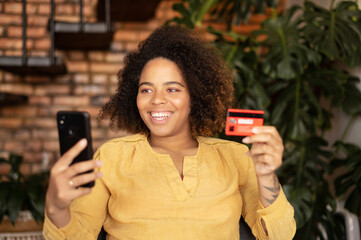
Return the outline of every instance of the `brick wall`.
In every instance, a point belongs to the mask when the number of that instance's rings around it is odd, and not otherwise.
[[[154,18],[146,22],[141,23],[131,22],[118,22],[114,24],[116,30],[109,51],[64,51],[56,50],[56,55],[60,55],[64,58],[68,71],[66,75],[51,77],[26,76],[22,77],[0,70],[0,92],[7,92],[29,96],[28,102],[20,105],[0,107],[0,156],[6,156],[11,152],[17,153],[24,156],[24,162],[21,168],[22,173],[38,172],[42,167],[49,168],[59,156],[59,147],[55,116],[58,110],[71,110],[88,111],[92,118],[91,124],[92,128],[93,146],[94,150],[108,139],[124,135],[124,132],[113,132],[109,130],[106,122],[99,125],[96,121],[99,109],[109,98],[116,88],[117,82],[116,73],[122,66],[122,59],[128,51],[135,49],[140,41],[145,39],[153,30],[176,15],[171,8],[173,3],[180,0],[162,0],[158,7]],[[47,27],[50,11],[49,0],[27,0],[28,26],[28,34],[27,47],[29,56],[49,56],[50,39]],[[22,8],[19,0],[0,0],[0,56],[21,55],[22,42],[21,17]],[[77,1],[71,0],[55,0],[56,6],[56,20],[69,21],[78,21],[78,10]],[[85,21],[96,22],[96,6],[97,0],[84,0],[84,13]],[[259,15],[251,17],[250,26],[245,25],[236,30],[245,34],[258,27],[264,16]],[[0,174],[9,170],[4,167],[0,167]]]
[[[55,77],[41,76],[26,76],[22,77],[0,70],[0,91],[21,94],[29,96],[28,102],[20,105],[0,107],[0,156],[7,156],[11,151],[25,156],[21,169],[24,174],[38,171],[44,166],[49,168],[59,156],[59,147],[55,116],[58,110],[71,110],[88,111],[91,116],[93,146],[94,150],[108,139],[124,135],[124,132],[113,132],[109,130],[106,122],[99,124],[95,121],[100,108],[114,91],[117,85],[116,73],[122,66],[122,59],[128,51],[135,49],[140,41],[145,39],[153,30],[175,15],[171,8],[174,0],[161,1],[158,7],[154,18],[146,22],[114,22],[116,31],[110,49],[106,51],[80,51],[76,50],[66,51],[56,50],[56,55],[61,55],[64,59],[68,70],[68,74]],[[49,56],[50,37],[47,29],[47,25],[50,13],[50,0],[27,0],[28,30],[27,48],[30,56]],[[6,1],[0,0],[0,56],[21,56],[22,37],[21,18],[22,7],[20,1]],[[78,10],[77,1],[69,0],[56,0],[56,20],[71,21],[78,21]],[[84,0],[84,13],[85,21],[95,22],[96,6],[97,0]],[[5,166],[0,169],[0,174],[9,170]]]

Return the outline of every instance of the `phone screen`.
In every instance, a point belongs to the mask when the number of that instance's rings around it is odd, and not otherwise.
[[[59,111],[57,114],[57,121],[59,137],[60,149],[61,156],[66,152],[72,147],[80,140],[83,138],[87,139],[88,143],[87,147],[75,158],[71,164],[92,159],[93,152],[92,149],[92,142],[90,129],[90,118],[88,112],[68,111]],[[90,183],[83,186],[91,187],[94,185],[94,181]]]

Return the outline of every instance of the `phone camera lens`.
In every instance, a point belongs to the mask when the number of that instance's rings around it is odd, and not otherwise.
[[[69,129],[69,135],[73,135],[74,134],[74,130],[73,129]]]

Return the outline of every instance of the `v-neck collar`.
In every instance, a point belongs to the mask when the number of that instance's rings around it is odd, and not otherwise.
[[[193,194],[197,187],[198,183],[198,173],[199,157],[201,153],[201,144],[198,138],[196,138],[198,145],[197,151],[195,155],[191,156],[184,156],[183,167],[183,181],[180,175],[169,154],[158,153],[152,148],[147,140],[147,136],[144,136],[145,145],[146,145],[148,149],[157,160],[165,175],[168,183],[173,192],[176,199],[180,201],[184,201],[190,198]]]

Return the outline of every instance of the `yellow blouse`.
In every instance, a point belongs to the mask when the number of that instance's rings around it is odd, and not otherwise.
[[[74,201],[71,206],[71,220],[68,225],[60,229],[53,225],[49,219],[45,218],[43,233],[46,239],[96,239],[102,225],[108,233],[107,239],[111,240],[132,239],[140,240],[144,239],[169,240],[185,239],[208,240],[239,240],[239,220],[242,213],[255,236],[259,239],[268,239],[262,227],[260,219],[263,218],[268,230],[269,239],[284,240],[292,239],[296,228],[293,216],[293,208],[288,202],[282,190],[275,203],[264,209],[258,199],[257,179],[255,173],[252,159],[246,156],[247,147],[241,144],[214,138],[198,137],[199,147],[195,156],[188,156],[184,157],[183,173],[184,177],[183,181],[169,155],[157,153],[152,149],[144,135],[137,134],[109,141],[100,147],[95,154],[95,159],[103,160],[103,165],[100,170],[104,176],[97,181],[92,193]]]

